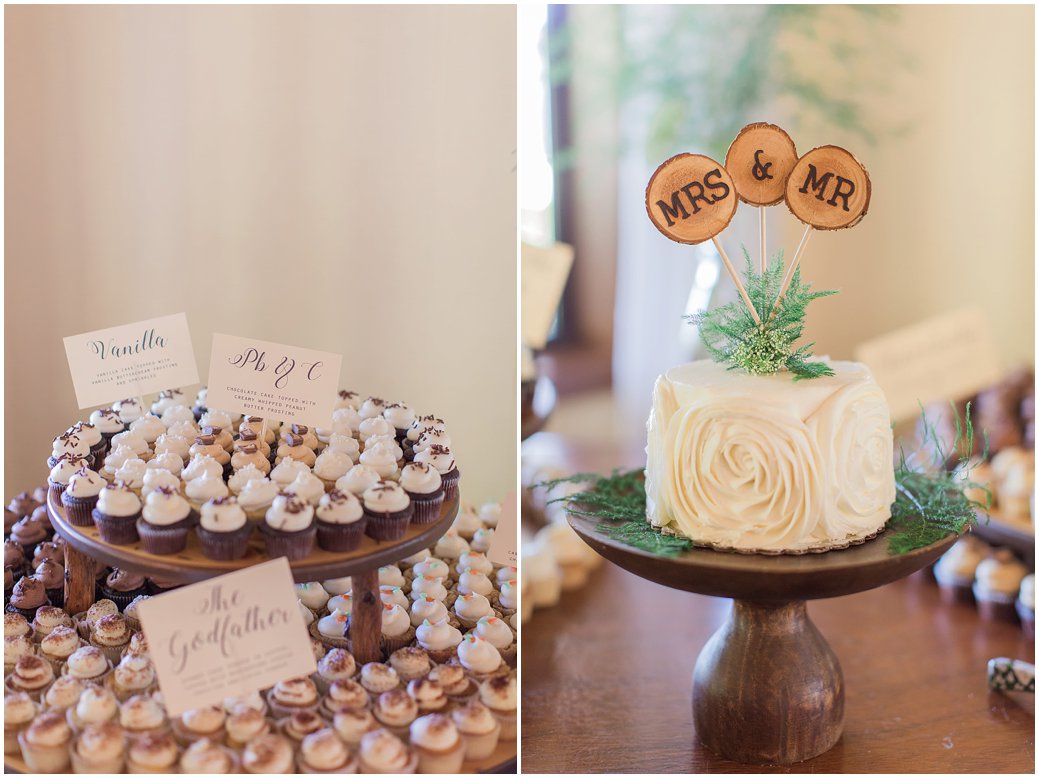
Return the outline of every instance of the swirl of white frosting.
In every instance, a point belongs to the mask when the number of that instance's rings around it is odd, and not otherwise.
[[[50,470],[49,479],[50,483],[67,485],[71,477],[79,470],[87,464],[85,459],[66,455],[62,455],[59,459],[57,464]]]
[[[410,604],[408,599],[404,594],[402,588],[398,586],[380,586],[379,590],[380,594],[380,598],[383,604],[395,604],[407,610]]]
[[[228,487],[233,494],[239,494],[248,482],[248,481],[265,478],[265,474],[256,466],[252,464],[248,464],[234,473],[228,480]]]
[[[463,554],[469,551],[470,547],[467,541],[459,535],[456,530],[449,529],[438,541],[434,549],[434,554],[441,559],[457,559]]]
[[[441,601],[446,599],[448,593],[440,578],[427,576],[418,576],[413,580],[410,595],[414,601],[420,596],[425,595]]]
[[[212,532],[232,532],[244,526],[247,520],[245,513],[234,497],[228,497],[208,501],[202,506],[201,511],[200,523],[203,529]]]
[[[144,410],[135,398],[128,398],[114,402],[111,408],[116,411],[122,421],[126,424],[128,424],[139,418],[144,414]]]
[[[414,444],[414,450],[416,454],[429,448],[433,445],[440,445],[446,447],[450,447],[451,443],[451,438],[443,428],[433,428],[423,432]]]
[[[372,435],[365,444],[365,450],[372,450],[379,448],[393,454],[395,460],[403,459],[403,450],[397,442],[394,436],[388,435]]]
[[[334,489],[321,497],[316,512],[317,518],[327,523],[344,524],[356,522],[363,517],[363,508],[357,497],[349,492],[344,492]]]
[[[381,478],[388,478],[397,473],[397,460],[393,452],[383,447],[377,447],[370,449],[366,448],[360,455],[359,460],[361,464],[369,467],[376,471]]]
[[[101,490],[97,505],[97,510],[104,515],[116,517],[127,517],[136,515],[141,509],[141,500],[130,490],[117,483],[109,485]]]
[[[194,438],[188,438],[168,432],[159,437],[155,442],[154,450],[157,455],[169,453],[177,456],[182,460],[181,465],[189,455],[189,451]]]
[[[450,575],[450,569],[447,563],[440,559],[435,557],[430,557],[420,561],[413,565],[412,570],[415,577],[426,576],[444,579]]]
[[[501,583],[499,594],[499,601],[501,608],[505,609],[514,610],[518,607],[519,590],[516,584],[515,580],[508,580]]]
[[[264,477],[249,480],[241,490],[238,496],[238,502],[245,510],[256,510],[270,506],[280,490],[277,484]]]
[[[313,506],[292,495],[280,495],[275,498],[271,507],[266,514],[265,521],[272,528],[288,532],[293,532],[306,529],[313,523],[314,510]]]
[[[415,413],[408,405],[401,403],[393,403],[385,408],[383,412],[383,416],[387,421],[391,423],[396,430],[404,430],[408,429],[416,417]]]
[[[449,614],[443,602],[425,594],[420,594],[411,605],[410,612],[412,625],[418,627],[424,620],[432,623],[448,619]]]
[[[393,425],[380,415],[363,420],[358,427],[358,433],[362,442],[367,442],[370,437],[378,435],[395,435],[395,429]]]
[[[137,458],[133,458],[125,461],[119,469],[115,471],[114,475],[115,481],[121,481],[131,488],[140,489],[143,484],[143,479],[147,469],[147,464],[142,460]]]
[[[443,482],[441,474],[437,473],[435,467],[431,467],[424,462],[412,462],[404,465],[404,469],[400,473],[400,485],[413,494],[431,494],[439,488]]]
[[[189,421],[194,422],[194,415],[191,409],[185,405],[172,405],[163,411],[160,418],[162,422],[167,428],[180,421]]]
[[[217,460],[210,456],[206,455],[197,455],[191,459],[187,466],[182,469],[181,477],[186,481],[191,481],[207,475],[211,477],[222,477],[223,467]]]
[[[94,410],[90,415],[89,422],[101,432],[107,434],[114,434],[125,430],[125,426],[116,413],[111,408]]]
[[[408,631],[411,627],[411,622],[408,613],[398,604],[384,604],[382,614],[382,635],[389,637],[394,637],[402,635]]]
[[[167,431],[168,435],[185,438],[189,441],[189,445],[199,433],[199,427],[195,424],[193,420],[183,420],[176,422],[169,427]]]
[[[343,433],[333,432],[329,437],[327,446],[325,452],[333,451],[347,455],[355,464],[360,457],[360,446],[359,441],[347,433]]]
[[[826,508],[820,520],[830,538],[867,535],[888,520],[895,495],[895,482],[892,464],[893,450],[893,433],[886,399],[878,384],[856,381],[831,394],[807,420],[807,427],[818,444],[827,495]]]
[[[111,445],[114,449],[123,446],[127,446],[138,456],[150,453],[151,450],[148,442],[143,436],[136,432],[129,430],[117,434],[112,438]]]
[[[143,518],[147,523],[157,526],[167,526],[183,520],[188,517],[191,508],[188,502],[177,493],[171,493],[164,489],[157,489],[149,494],[146,500],[143,511]]]
[[[359,408],[359,415],[362,420],[366,420],[370,418],[381,416],[387,404],[383,399],[372,397],[367,397],[361,404]]]
[[[225,411],[214,409],[210,409],[202,415],[199,424],[200,427],[211,426],[220,428],[224,430],[231,430],[233,427],[233,420],[231,414]]]
[[[137,458],[133,449],[127,446],[114,446],[105,458],[103,468],[107,471],[113,473],[127,460]]]
[[[342,477],[337,480],[335,486],[339,491],[348,491],[358,496],[362,495],[365,491],[379,482],[380,476],[374,469],[365,465],[355,465]]]
[[[347,613],[352,613],[352,593],[348,591],[329,598],[325,606],[329,612],[340,611]]]
[[[417,627],[416,634],[417,641],[422,648],[429,650],[443,650],[457,646],[462,640],[462,635],[459,630],[451,626],[446,617],[435,622],[425,621]]]
[[[130,427],[130,431],[140,436],[148,443],[152,443],[161,435],[166,434],[167,426],[158,416],[151,414],[147,414],[131,423]]]
[[[406,580],[400,568],[396,565],[386,565],[378,568],[378,577],[380,586],[397,586],[402,587],[406,585]]]
[[[214,499],[227,496],[229,492],[228,488],[221,477],[207,473],[200,477],[188,481],[185,486],[185,495],[197,503],[202,503]]]
[[[466,551],[459,556],[456,566],[456,571],[460,573],[464,572],[468,570],[482,573],[489,576],[493,573],[493,564],[488,560],[484,554],[474,551]]]
[[[478,622],[473,634],[485,640],[500,650],[508,647],[514,642],[515,638],[511,628],[503,621],[495,617],[482,617]]]
[[[410,499],[405,491],[396,482],[388,481],[382,481],[366,490],[363,494],[362,498],[365,509],[377,514],[396,513],[407,509],[410,504]]]
[[[347,629],[350,613],[336,610],[318,620],[317,629],[322,635],[341,638],[345,636]]]
[[[477,593],[461,594],[455,601],[453,607],[454,611],[458,616],[475,621],[485,616],[493,616],[494,614],[489,602],[486,597]]]
[[[459,592],[463,594],[477,593],[488,597],[494,590],[494,586],[488,577],[485,574],[468,569],[460,574],[457,587]]]
[[[71,454],[84,457],[88,456],[90,451],[90,444],[82,437],[71,430],[65,433],[64,440],[61,436],[54,438],[52,446],[52,456],[56,458],[64,454]],[[113,446],[117,445],[113,441]]]
[[[316,459],[313,471],[315,475],[324,480],[335,481],[346,474],[354,464],[352,458],[346,453],[334,449],[324,451]]]
[[[88,422],[80,421],[72,428],[80,438],[86,442],[88,446],[94,446],[102,441],[102,435],[100,430],[94,425]]]
[[[157,453],[155,456],[147,462],[147,469],[162,469],[179,476],[183,469],[184,465],[183,459],[176,453],[172,452]]]
[[[415,461],[427,463],[436,469],[442,475],[446,475],[455,469],[455,460],[449,449],[436,446],[431,447],[415,454]]]
[[[299,473],[295,479],[285,488],[285,491],[290,492],[296,495],[313,506],[317,505],[320,499],[325,493],[324,484],[320,479],[308,470]]]
[[[472,633],[468,633],[458,647],[457,652],[460,663],[468,670],[475,673],[488,673],[492,672],[502,665],[502,658],[497,648],[487,640]]]
[[[142,479],[141,493],[145,497],[157,488],[164,487],[179,491],[181,487],[181,482],[179,478],[169,471],[161,468],[147,468]]]
[[[483,524],[487,527],[492,529],[496,527],[502,512],[502,504],[498,502],[489,502],[482,505],[479,510],[478,515]]]
[[[445,429],[444,422],[431,415],[416,418],[409,427],[405,438],[413,443],[428,429]]]
[[[274,467],[270,474],[270,479],[282,487],[286,487],[290,484],[302,473],[310,473],[310,469],[305,463],[285,456],[278,465]]]
[[[106,481],[102,477],[92,470],[82,466],[75,474],[70,477],[66,492],[70,497],[81,498],[86,498],[98,496],[106,485]]]

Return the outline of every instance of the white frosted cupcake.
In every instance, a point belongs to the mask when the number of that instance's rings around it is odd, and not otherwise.
[[[365,514],[367,518],[366,534],[377,541],[398,540],[403,538],[407,530],[413,511],[410,499],[402,487],[396,482],[383,480],[365,491],[362,498]]]
[[[270,480],[277,484],[279,488],[287,488],[301,473],[310,473],[310,467],[303,462],[289,458],[281,460],[271,471],[269,476]]]
[[[316,510],[317,542],[320,548],[335,552],[345,552],[354,550],[358,547],[364,534],[367,522],[361,502],[353,494],[335,489],[321,496]]]
[[[434,468],[422,462],[412,462],[404,467],[401,472],[399,482],[410,498],[414,506],[413,522],[417,524],[433,524],[439,519],[441,507],[444,501],[444,490],[439,472]]]
[[[266,479],[265,472],[260,468],[251,464],[243,467],[235,472],[228,480],[227,485],[232,495],[238,496],[248,481],[259,479]]]
[[[221,561],[229,561],[242,558],[248,552],[248,542],[252,529],[245,512],[234,497],[222,496],[210,500],[202,505],[199,527],[197,531],[204,555],[209,558]]]
[[[187,482],[184,489],[185,495],[191,505],[196,511],[200,510],[203,504],[209,501],[227,497],[229,493],[228,487],[221,476],[216,476],[207,473],[201,477],[193,479]]]
[[[360,454],[360,445],[357,439],[350,434],[340,433],[332,433],[324,452],[334,451],[348,455],[354,463],[358,462]]]
[[[253,521],[260,521],[264,518],[280,491],[279,485],[264,477],[254,479],[250,479],[245,484],[238,495],[238,503],[245,511],[248,518]]]
[[[337,481],[335,487],[340,491],[349,492],[359,497],[368,489],[377,484],[380,480],[379,474],[372,468],[364,465],[356,465]]]
[[[313,475],[320,479],[324,487],[325,491],[329,491],[335,487],[337,480],[345,476],[355,463],[347,453],[335,449],[323,451],[316,459],[313,471]]]
[[[304,559],[313,549],[317,532],[313,506],[291,494],[275,496],[272,506],[267,512],[261,528],[266,540],[268,555],[271,557],[284,556],[290,560]]]
[[[298,497],[313,506],[317,506],[321,498],[325,493],[325,487],[321,479],[310,472],[306,472],[301,472],[288,486],[284,488],[284,491],[293,493]]]

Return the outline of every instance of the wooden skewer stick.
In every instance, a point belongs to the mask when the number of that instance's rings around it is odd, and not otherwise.
[[[713,237],[712,240],[722,259],[728,272],[754,320],[758,327],[762,327],[762,322],[732,264],[717,237]]]
[[[768,321],[771,321],[778,309],[781,301],[798,266],[809,238],[814,229],[811,225],[807,225],[795,253],[793,260],[787,269],[783,280],[775,303],[770,313]]]
[[[765,207],[759,205],[760,231],[760,273],[764,275],[767,265],[766,242],[766,214]]]

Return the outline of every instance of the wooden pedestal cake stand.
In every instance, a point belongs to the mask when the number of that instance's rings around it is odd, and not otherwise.
[[[640,577],[672,588],[735,600],[727,621],[708,641],[700,653],[693,673],[693,708],[695,733],[706,747],[725,758],[745,764],[793,764],[820,755],[834,746],[842,735],[844,720],[844,678],[836,655],[808,616],[806,600],[838,597],[875,588],[902,578],[932,563],[958,539],[955,535],[903,555],[890,555],[885,534],[855,547],[818,554],[771,556],[695,549],[672,558],[638,550],[601,532],[598,521],[570,514],[568,520],[578,534],[600,555]]]
[[[247,554],[242,559],[229,562],[211,560],[204,556],[196,533],[190,532],[185,551],[171,555],[156,555],[145,552],[138,543],[122,546],[113,545],[101,540],[96,527],[77,527],[69,523],[58,497],[51,492],[46,503],[53,528],[66,539],[65,606],[70,613],[84,612],[94,601],[95,560],[120,569],[179,583],[192,583],[239,570],[267,560],[262,538],[254,531]],[[450,527],[458,511],[459,499],[457,493],[453,499],[445,501],[437,522],[426,525],[410,525],[402,540],[379,542],[365,536],[357,550],[344,553],[328,552],[317,548],[303,560],[289,562],[297,583],[351,576],[355,595],[351,632],[354,657],[361,663],[380,661],[381,605],[378,589],[378,568],[395,562],[433,545]]]

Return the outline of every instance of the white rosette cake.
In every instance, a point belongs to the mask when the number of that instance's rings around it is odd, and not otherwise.
[[[886,399],[865,364],[828,361],[835,375],[794,382],[788,373],[759,377],[707,360],[675,367],[657,379],[648,429],[646,480],[647,516],[653,525],[717,548],[751,551],[796,553],[842,547],[876,535],[888,520],[895,493],[891,422]]]

